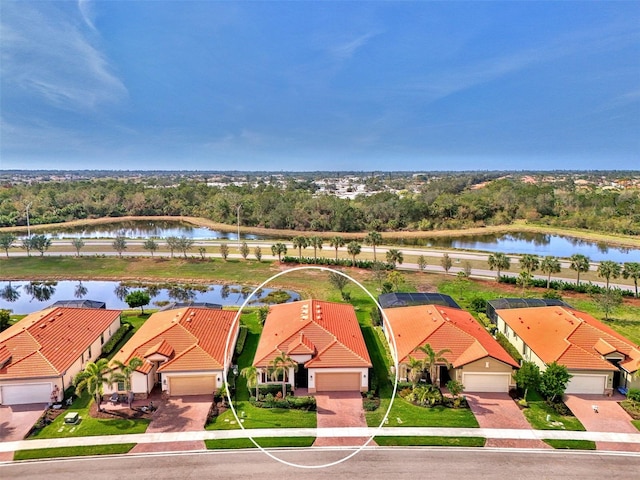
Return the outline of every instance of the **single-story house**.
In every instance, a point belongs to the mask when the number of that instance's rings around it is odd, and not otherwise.
[[[385,309],[386,322],[383,327],[391,352],[397,354],[400,380],[406,381],[409,377],[408,358],[423,360],[427,355],[419,349],[428,343],[436,353],[446,349],[450,351],[443,354],[449,365],[444,362],[439,363],[435,372],[437,377],[432,379],[436,385],[444,386],[451,378],[463,384],[465,392],[507,392],[515,383],[512,377],[513,371],[520,366],[469,313],[457,308],[446,307],[438,305],[421,305]]]
[[[503,333],[516,348],[525,360],[536,363],[543,371],[549,363],[556,362],[567,367],[572,376],[565,393],[585,394],[609,394],[617,387],[640,388],[640,378],[634,375],[640,367],[640,349],[630,341],[609,327],[587,314],[564,306],[543,306],[539,307],[502,309],[496,310],[496,324],[499,332]]]
[[[56,403],[63,399],[64,390],[71,385],[76,374],[85,368],[87,363],[97,360],[101,353],[102,347],[120,327],[121,311],[98,308],[65,308],[57,307],[44,310],[30,314],[4,331],[0,333],[0,404],[7,405],[38,403]]]
[[[253,365],[259,370],[259,383],[271,383],[270,373],[275,358],[284,354],[299,364],[297,372],[291,367],[284,380],[294,388],[307,388],[309,393],[336,391],[367,391],[369,387],[369,370],[372,365],[353,305],[314,300],[307,300],[272,306],[266,319],[254,359]]]
[[[157,384],[171,396],[211,394],[224,385],[225,347],[227,366],[231,364],[239,330],[238,324],[233,325],[236,312],[212,308],[187,307],[171,310],[161,311],[153,314],[149,318],[113,358],[127,365],[132,358],[139,357],[144,363],[131,374],[131,390],[137,398],[145,398]],[[104,389],[106,395],[116,392],[125,393],[125,384],[114,384]]]

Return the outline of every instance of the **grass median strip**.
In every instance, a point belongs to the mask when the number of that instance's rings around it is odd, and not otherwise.
[[[544,442],[549,445],[555,449],[563,449],[586,450],[596,450],[596,444],[594,441],[586,440],[567,440],[545,439]]]
[[[376,436],[374,439],[379,446],[444,446],[467,447],[484,447],[486,439],[482,437],[460,437],[424,436]]]
[[[125,444],[97,445],[91,446],[63,447],[58,447],[17,451],[14,455],[14,461],[49,458],[68,457],[84,456],[103,455],[124,454],[129,452],[136,444],[134,443],[127,443]]]
[[[315,440],[315,437],[267,437],[263,438],[255,438],[257,444],[264,448],[291,447],[311,447]],[[249,438],[239,438],[237,439],[215,439],[205,440],[206,449],[233,449],[256,448],[255,444]]]

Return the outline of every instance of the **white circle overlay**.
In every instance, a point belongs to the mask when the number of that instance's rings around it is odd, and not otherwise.
[[[385,328],[389,328],[389,333],[393,343],[392,357],[394,364],[394,383],[392,395],[389,404],[382,421],[368,440],[348,455],[338,460],[329,463],[316,465],[303,465],[287,461],[278,457],[261,446],[250,436],[246,437],[267,456],[283,464],[293,467],[308,469],[313,469],[329,467],[339,464],[351,458],[360,452],[370,443],[386,422],[394,401],[398,384],[398,361],[396,353],[397,348],[392,329],[381,306],[373,295],[359,282],[342,271],[320,266],[302,266],[281,271],[264,281],[248,296],[240,307],[232,323],[228,334],[224,352],[224,383],[229,404],[236,421],[242,430],[247,430],[244,426],[237,414],[230,395],[230,389],[227,379],[230,366],[228,361],[232,334],[239,323],[242,312],[257,291],[263,288],[270,282],[287,273],[306,270],[319,270],[342,275],[360,287],[373,301],[381,313],[384,321]]]

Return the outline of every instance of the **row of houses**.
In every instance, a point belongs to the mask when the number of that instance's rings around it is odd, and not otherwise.
[[[489,303],[489,314],[498,331],[504,334],[526,360],[535,362],[543,370],[551,361],[566,365],[572,376],[567,393],[609,394],[616,388],[639,388],[640,348],[592,317],[563,303],[530,305],[525,301],[499,299]],[[443,386],[451,379],[461,382],[467,392],[506,392],[514,386],[512,372],[520,366],[477,321],[449,297],[438,294],[392,294],[379,297],[383,312],[383,331],[391,352],[398,358],[398,375],[401,380],[409,378],[408,359],[424,359],[425,353],[419,349],[428,343],[433,350],[445,352],[431,380]],[[330,391],[367,391],[370,387],[372,364],[354,308],[350,305],[313,299],[272,306],[265,322],[253,363],[257,370],[259,383],[272,383],[270,372],[275,358],[286,354],[299,368],[290,367],[284,379],[294,390],[303,389],[311,393]],[[96,308],[57,306],[29,315],[0,334],[0,405],[59,402],[76,374],[100,356],[102,347],[120,327],[121,311]],[[136,356],[144,362],[132,375],[131,388],[136,396],[143,397],[158,387],[172,396],[211,394],[224,384],[225,368],[231,365],[239,331],[234,312],[209,305],[176,306],[170,309],[154,313],[113,358],[126,364]],[[105,395],[124,391],[124,385],[115,383],[105,388]]]

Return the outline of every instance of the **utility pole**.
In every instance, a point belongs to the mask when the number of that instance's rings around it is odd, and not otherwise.
[[[29,214],[29,210],[32,205],[32,201],[31,203],[30,201],[28,205],[26,205],[26,217],[28,233],[28,237],[30,240],[30,227]]]

